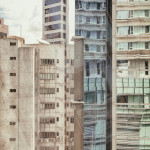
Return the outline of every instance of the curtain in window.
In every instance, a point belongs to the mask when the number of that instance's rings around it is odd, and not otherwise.
[[[129,11],[118,11],[117,14],[117,19],[128,19],[129,15]]]

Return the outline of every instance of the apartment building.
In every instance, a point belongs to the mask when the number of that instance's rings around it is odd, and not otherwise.
[[[112,0],[112,38],[112,46],[113,68],[112,85],[112,149],[115,150],[144,150],[150,150],[150,42],[150,0]]]
[[[74,89],[74,82],[78,83],[78,79],[83,80],[83,71],[82,67],[83,57],[82,53],[83,49],[84,38],[74,37],[73,39],[75,43],[76,47],[74,45],[48,44],[44,44],[44,43],[28,45],[24,44],[24,39],[20,37],[12,36],[8,38],[4,35],[0,41],[0,84],[1,82],[0,91],[0,97],[1,101],[0,110],[0,148],[7,150],[73,150],[76,142],[76,147],[82,149],[82,144],[83,132],[82,121],[83,95],[82,88],[83,90],[82,81],[80,85],[76,84]],[[80,76],[76,75],[74,80],[74,67],[79,70]],[[74,54],[78,59],[80,55],[80,61],[76,59],[74,61]],[[76,92],[80,89],[80,95]],[[76,99],[74,102],[74,94]]]
[[[96,1],[88,0],[75,0],[75,34],[78,36],[85,36],[84,55],[84,150],[106,150],[106,51],[107,47],[106,42],[106,0],[94,0]]]
[[[34,73],[34,59],[35,57],[33,48],[23,48],[19,47],[20,44],[18,40],[14,39],[5,39],[5,36],[4,39],[0,39],[0,149],[9,150],[34,150],[35,141],[34,136],[34,111],[35,107],[34,102],[34,89],[35,91],[34,84],[35,80]]]
[[[74,24],[75,18],[75,8],[74,10],[75,1],[73,0],[43,0],[43,35],[43,39],[48,41],[49,43],[54,44],[71,44],[73,43],[71,40],[73,35],[74,37],[75,33],[74,35],[75,22]]]

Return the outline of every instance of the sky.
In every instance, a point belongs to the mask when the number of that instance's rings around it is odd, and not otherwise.
[[[42,36],[42,0],[0,0],[0,17],[4,18],[5,20],[5,24],[9,26],[9,35],[20,36],[24,38],[25,38],[25,42],[29,44],[30,43],[37,43],[37,41],[41,40]]]

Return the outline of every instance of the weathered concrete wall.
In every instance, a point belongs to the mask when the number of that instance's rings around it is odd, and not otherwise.
[[[34,150],[34,95],[34,49],[21,49],[20,48],[18,52],[18,41],[14,39],[8,39],[6,40],[0,40],[0,96],[0,148],[7,150]],[[16,45],[11,46],[10,43],[16,43]],[[11,72],[14,75],[10,75]],[[9,91],[13,89],[13,92]],[[14,57],[13,59],[12,61],[12,57]]]
[[[83,150],[84,139],[83,136],[84,136],[83,123],[84,119],[83,118],[83,112],[84,94],[84,85],[83,87],[84,81],[84,60],[83,62],[84,54],[83,56],[84,48],[84,39],[82,38],[83,39],[75,37],[74,38],[75,43],[74,52],[74,100],[76,104],[75,105],[75,140],[74,138],[75,146],[75,150]]]
[[[8,39],[10,40],[0,40],[0,147],[1,149],[10,150],[10,149],[14,150],[18,150],[18,56],[18,50],[16,46],[10,47],[10,42],[16,42],[18,41],[14,40]],[[16,109],[10,109],[11,104],[16,106]],[[10,57],[16,57],[16,60],[10,60]],[[10,73],[16,73],[16,76],[10,76]],[[10,92],[10,89],[16,89],[16,92]],[[10,125],[10,122],[15,122],[15,125]],[[15,141],[10,141],[10,138],[15,138]]]
[[[19,59],[18,66],[18,95],[19,99],[18,101],[19,115],[18,117],[19,121],[19,125],[18,129],[19,133],[19,139],[18,137],[19,143],[19,150],[34,150],[35,145],[35,141],[34,137],[35,133],[35,127],[34,123],[35,115],[35,98],[34,94],[35,90],[34,82],[35,76],[34,71],[35,65],[34,67],[35,50],[32,48],[19,48],[18,59]]]

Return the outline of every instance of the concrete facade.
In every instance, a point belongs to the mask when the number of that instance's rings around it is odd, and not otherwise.
[[[150,29],[149,31],[150,25],[149,21],[150,19],[150,1],[132,0],[134,1],[122,0],[113,0],[112,3],[112,41],[112,48],[113,64],[112,68],[113,72],[112,83],[112,150],[123,150],[121,149],[129,150],[137,150],[150,149],[150,103],[150,90],[149,92],[150,86],[149,82],[150,80],[150,49],[149,45],[150,35],[149,37]]]
[[[0,82],[1,86],[0,87],[0,114],[0,145],[1,149],[10,150],[34,150],[34,144],[35,146],[34,139],[34,107],[35,109],[34,100],[34,48],[28,48],[24,49],[18,46],[18,41],[14,39],[1,39],[0,42]]]
[[[74,101],[74,95],[78,96],[78,92],[75,92],[74,87],[74,52],[79,55],[79,53],[83,51],[83,46],[84,40],[79,38],[74,40],[78,46],[74,48],[73,45],[40,44],[26,45],[21,37],[10,37],[7,39],[1,39],[0,42],[0,74],[1,76],[0,81],[1,85],[0,87],[1,91],[0,96],[1,101],[0,110],[0,147],[6,150],[45,150],[73,150],[75,145],[81,149],[83,144],[82,142],[83,134],[74,135],[74,131],[79,133],[84,130],[81,126],[83,126],[82,118],[76,110],[80,109],[82,114],[83,100],[81,104]],[[82,85],[75,88],[78,89],[82,89]],[[82,100],[83,94],[81,91],[80,96]],[[76,117],[80,117],[79,120],[75,119]],[[83,75],[83,70],[81,70],[81,71]],[[78,130],[80,126],[81,130]]]
[[[42,28],[43,34],[43,39],[47,41],[52,44],[73,44],[73,41],[71,41],[73,35],[74,37],[75,33],[75,1],[73,0],[43,0],[43,30]]]

